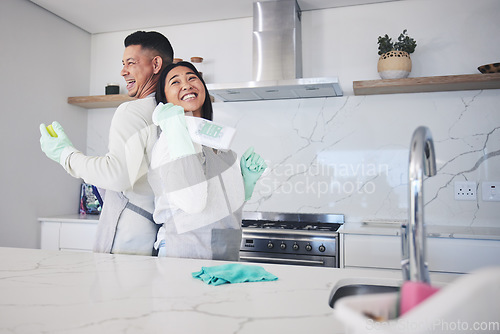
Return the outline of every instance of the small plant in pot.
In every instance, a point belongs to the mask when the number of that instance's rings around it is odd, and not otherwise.
[[[415,40],[407,35],[407,31],[405,28],[399,36],[397,42],[393,43],[391,39],[387,34],[378,37],[378,53],[380,56],[377,68],[382,79],[389,79],[404,78],[408,76],[411,71],[412,66],[411,61],[410,54],[414,52],[417,45]]]

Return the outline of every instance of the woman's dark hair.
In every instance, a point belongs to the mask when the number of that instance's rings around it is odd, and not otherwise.
[[[165,85],[167,74],[173,69],[179,66],[189,67],[193,72],[201,81],[204,87],[205,93],[205,99],[202,108],[201,117],[208,120],[212,120],[213,116],[213,111],[209,93],[205,83],[202,77],[194,65],[188,62],[182,61],[181,62],[173,63],[166,66],[162,71],[160,75],[156,92],[156,96],[155,96],[157,104],[161,102],[166,103],[168,102],[165,93]]]

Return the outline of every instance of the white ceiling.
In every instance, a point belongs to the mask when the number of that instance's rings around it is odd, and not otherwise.
[[[163,26],[184,24],[247,17],[253,16],[253,3],[257,0],[191,0],[186,2],[169,0],[29,0],[32,2],[92,34],[127,30],[144,29]],[[302,11],[339,7],[400,0],[297,0]]]

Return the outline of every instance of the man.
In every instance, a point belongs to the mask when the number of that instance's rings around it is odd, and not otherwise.
[[[125,79],[129,96],[138,99],[120,104],[115,113],[110,126],[108,153],[101,157],[87,156],[74,148],[58,121],[51,124],[58,137],[50,137],[44,123],[40,125],[42,151],[50,158],[60,163],[70,175],[81,178],[86,182],[106,190],[105,202],[99,222],[94,251],[100,252],[146,255],[152,255],[153,247],[156,238],[157,226],[153,221],[152,214],[154,207],[154,194],[147,181],[147,175],[152,147],[158,137],[157,127],[152,123],[152,114],[156,106],[155,93],[159,75],[164,67],[173,61],[173,49],[167,38],[158,32],[138,31],[126,37],[121,74]]]

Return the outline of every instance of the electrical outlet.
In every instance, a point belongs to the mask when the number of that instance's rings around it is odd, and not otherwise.
[[[455,199],[457,200],[461,200],[468,201],[476,200],[477,196],[476,191],[476,182],[472,181],[461,181],[463,182],[456,181],[454,184],[455,195]]]
[[[500,201],[500,182],[482,182],[481,186],[482,190],[482,197],[483,201]]]

